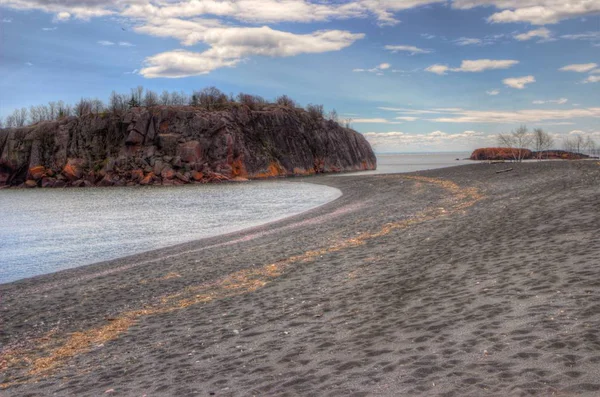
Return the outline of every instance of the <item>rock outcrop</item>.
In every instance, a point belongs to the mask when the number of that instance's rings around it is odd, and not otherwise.
[[[470,158],[472,160],[512,160],[519,159],[523,160],[536,159],[552,159],[575,160],[590,158],[588,155],[560,150],[551,150],[535,152],[527,149],[507,148],[482,148],[474,150]]]
[[[0,186],[47,187],[81,186],[146,185],[156,184],[171,185],[199,182],[212,182],[376,169],[376,159],[370,146],[361,134],[330,121],[314,117],[302,110],[275,106],[259,111],[253,111],[243,106],[224,111],[207,111],[191,107],[158,106],[151,108],[134,108],[119,116],[111,113],[67,118],[20,128],[0,130]]]

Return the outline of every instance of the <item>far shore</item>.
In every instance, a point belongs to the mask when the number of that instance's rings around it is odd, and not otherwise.
[[[599,293],[600,163],[596,161],[541,161],[489,164],[485,162],[407,174],[360,175],[337,178],[316,175],[305,180],[341,189],[343,197],[305,213],[250,229],[100,263],[0,285],[0,392],[3,396],[194,395],[445,396],[596,395],[600,392]]]

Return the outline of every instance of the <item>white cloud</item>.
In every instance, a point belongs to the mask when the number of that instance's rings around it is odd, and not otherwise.
[[[393,53],[401,52],[407,52],[411,54],[409,55],[423,54],[427,54],[432,52],[431,50],[427,49],[422,49],[415,46],[405,45],[387,45],[383,48],[390,51]]]
[[[481,72],[486,70],[507,69],[519,63],[519,61],[513,60],[502,60],[480,59],[478,60],[463,60],[459,68],[450,68],[446,65],[435,64],[425,69],[427,71],[441,75],[445,75],[448,71],[457,72]]]
[[[397,117],[394,119],[398,120],[410,122],[418,120],[418,118],[417,117],[405,116],[400,116],[402,117]]]
[[[535,82],[536,81],[534,76],[529,75],[529,76],[520,77],[516,78],[507,78],[503,80],[503,82],[506,86],[517,89],[524,89],[527,84],[530,84]]]
[[[421,38],[422,37],[429,40],[433,39],[437,37],[436,35],[428,34],[421,34]]]
[[[106,46],[112,46],[116,43],[109,41],[105,40],[101,40],[97,42],[99,45]]]
[[[203,53],[199,53],[182,50],[176,50],[162,53],[146,58],[146,66],[141,69],[140,74],[148,78],[155,78],[159,77],[172,78],[178,78],[206,74],[216,69],[226,67],[232,67],[241,61],[241,57],[227,58],[219,57],[218,54],[212,54],[207,51]]]
[[[512,111],[485,111],[465,110],[441,117],[430,119],[430,121],[446,123],[499,123],[501,124],[528,123],[553,122],[550,124],[559,124],[555,121],[569,121],[576,118],[600,118],[600,107],[598,108],[564,109],[531,109]]]
[[[378,75],[383,75],[382,71],[389,69],[392,65],[388,63],[383,63],[381,64],[369,69],[360,68],[356,68],[351,71],[356,72],[364,72],[375,73]]]
[[[478,60],[466,60],[462,61],[461,67],[456,69],[452,69],[453,71],[460,72],[481,72],[486,70],[501,69],[507,69],[519,63],[519,61],[513,60],[499,60],[482,59]]]
[[[452,7],[459,9],[469,9],[480,6],[494,6],[502,11],[494,13],[487,20],[492,23],[528,22],[535,25],[555,24],[564,19],[594,15],[600,13],[600,3],[596,0],[572,0],[568,1],[556,0],[453,0]]]
[[[539,28],[541,29],[531,30],[525,33],[515,35],[514,37],[516,40],[523,41],[527,41],[537,37],[537,38],[546,39],[546,40],[551,38],[551,31],[546,28]]]
[[[428,133],[406,133],[398,131],[384,132],[380,133],[376,132],[367,132],[363,134],[375,151],[384,152],[414,150],[444,151],[453,150],[465,150],[465,148],[473,148],[483,146],[488,146],[494,142],[497,136],[469,130],[461,133],[448,133],[438,130]]]
[[[589,72],[589,74],[600,74],[600,68],[596,69],[595,69]]]
[[[425,71],[426,71],[440,75],[445,75],[449,69],[448,65],[435,64],[426,68]]]
[[[589,72],[599,66],[595,63],[588,63],[586,64],[573,64],[565,66],[559,69],[561,71],[570,71],[582,73],[587,72]]]
[[[135,45],[129,42],[125,41],[121,41],[117,44],[120,46],[126,47],[130,47],[135,46]]]
[[[204,74],[221,67],[233,67],[243,59],[252,55],[276,57],[285,57],[311,53],[320,53],[340,50],[363,38],[364,34],[356,34],[346,31],[333,30],[327,31],[319,31],[308,34],[296,34],[275,30],[265,26],[257,28],[253,27],[207,27],[197,22],[185,21],[199,27],[197,31],[189,31],[179,30],[173,33],[167,29],[177,29],[179,23],[172,25],[157,25],[140,27],[136,29],[157,36],[170,36],[177,34],[188,46],[200,40],[206,43],[212,47],[201,53],[181,50],[169,51],[146,58],[146,66],[139,72],[146,77],[184,77]]]
[[[600,41],[600,31],[588,31],[590,32],[586,32],[577,34],[570,34],[559,36],[564,39],[575,40],[583,40],[596,41]]]
[[[456,45],[462,46],[475,45],[480,45],[483,43],[481,39],[476,38],[472,38],[462,37],[453,41]]]
[[[590,108],[567,109],[563,108],[551,109],[527,109],[511,111],[497,110],[473,110],[458,108],[442,108],[418,109],[387,107],[379,107],[378,109],[401,113],[401,114],[424,115],[431,115],[431,118],[425,120],[436,122],[451,123],[497,123],[501,124],[530,123],[538,123],[546,122],[553,125],[562,124],[572,124],[572,120],[578,118],[600,118],[600,107]],[[565,99],[557,99],[555,103],[563,103]]]
[[[352,123],[363,123],[382,124],[402,124],[401,122],[397,122],[388,120],[384,118],[355,118],[357,119],[352,119]]]
[[[553,100],[535,100],[531,103],[540,105],[543,104],[565,104],[569,101],[568,100],[567,98],[559,98],[561,99]]]
[[[594,75],[590,76],[582,82],[585,83],[595,83],[600,82],[600,75],[596,76],[597,75]]]
[[[69,20],[71,18],[71,14],[68,12],[63,12],[65,11],[57,13],[54,19],[55,21],[59,21],[60,22]]]
[[[25,65],[30,67],[33,66],[33,63],[29,62],[25,62]]]
[[[57,27],[45,27],[41,29],[44,31],[53,31],[57,30]]]
[[[12,23],[13,19],[12,21],[12,18],[4,18],[0,21],[3,23]]]
[[[486,91],[486,95],[487,94],[491,96],[495,96],[499,94],[500,92],[499,90],[495,89],[493,90]]]

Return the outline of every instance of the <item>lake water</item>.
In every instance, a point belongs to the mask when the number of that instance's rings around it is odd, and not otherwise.
[[[338,189],[308,183],[278,181],[214,185],[191,185],[175,187],[129,187],[117,188],[0,190],[0,284],[24,278],[116,258],[197,239],[236,231],[300,213],[338,198],[342,194]]]
[[[238,184],[206,185],[191,185],[175,187],[141,187],[69,189],[0,190],[0,284],[24,278],[98,262],[185,242],[240,230],[300,213],[335,199],[341,195],[340,190],[320,185],[279,180]],[[360,172],[360,175],[407,172],[465,164],[469,153],[435,153],[431,154],[378,154],[378,171]]]
[[[402,173],[441,168],[466,164],[473,164],[474,162],[468,159],[472,152],[447,152],[443,153],[421,153],[377,154],[378,165],[377,170],[373,171],[360,172],[361,175],[395,173]],[[354,175],[358,173],[347,173],[338,175],[341,176]]]

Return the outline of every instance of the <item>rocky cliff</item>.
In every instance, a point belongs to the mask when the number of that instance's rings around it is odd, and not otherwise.
[[[160,184],[165,185],[247,179],[376,169],[376,159],[370,145],[359,133],[301,110],[275,106],[257,112],[241,106],[224,111],[205,111],[197,108],[159,106],[151,108],[134,108],[121,115],[109,113],[72,117],[21,128],[0,130],[0,186],[56,187],[71,186],[105,186],[143,184]]]

